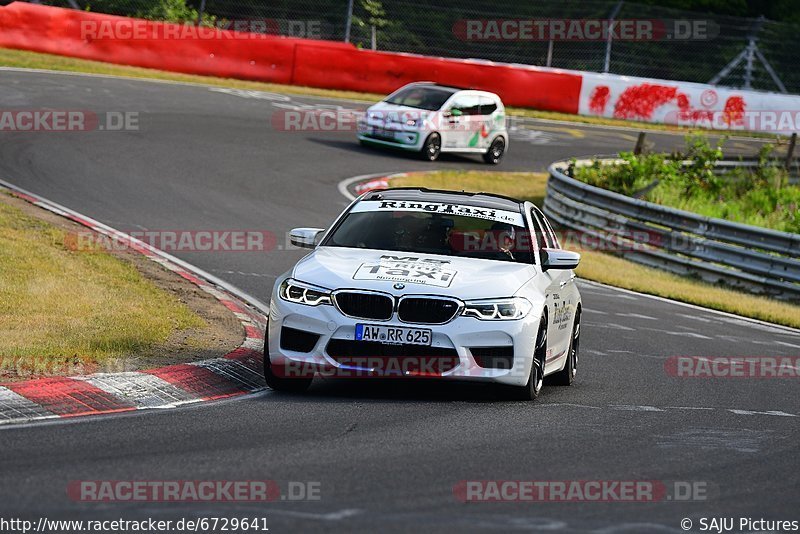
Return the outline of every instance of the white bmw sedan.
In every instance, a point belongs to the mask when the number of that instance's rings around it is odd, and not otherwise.
[[[580,327],[581,301],[572,273],[581,256],[561,249],[556,236],[542,212],[531,203],[498,196],[411,188],[368,192],[354,201],[328,229],[302,228],[291,231],[291,243],[314,250],[276,281],[272,294],[264,356],[264,373],[267,384],[277,391],[304,391],[317,373],[345,377],[430,377],[499,383],[512,399],[536,399],[548,374],[556,384],[571,385],[577,370]]]
[[[509,142],[503,103],[497,95],[489,92],[438,85],[430,82],[415,82],[399,89],[380,102],[370,107],[359,121],[357,127],[357,135],[361,144],[389,146],[419,153],[424,160],[435,161],[442,152],[470,153],[481,154],[486,163],[498,164],[508,148]]]

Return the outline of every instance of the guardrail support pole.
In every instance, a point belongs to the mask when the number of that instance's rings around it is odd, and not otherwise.
[[[205,9],[206,4],[206,0],[201,0],[201,2],[198,10],[198,14],[196,22],[196,25],[199,26],[202,24],[202,21]]]
[[[638,135],[637,141],[634,150],[634,155],[640,155],[644,148],[646,133],[642,130]]]
[[[787,151],[785,162],[785,167],[788,171],[791,168],[793,156],[796,145],[797,137],[797,131],[791,135]]]
[[[348,0],[348,4],[346,21],[345,28],[345,36],[344,40],[346,43],[350,43],[351,34],[351,30],[353,10],[353,0]]]
[[[613,34],[615,24],[615,20],[623,4],[623,0],[620,0],[613,9],[609,17],[609,27],[606,45],[603,73],[608,73],[610,69],[611,51],[612,48]]]

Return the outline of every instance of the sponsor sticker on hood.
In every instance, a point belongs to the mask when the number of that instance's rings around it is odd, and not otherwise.
[[[382,256],[378,262],[362,263],[353,276],[353,280],[383,280],[393,282],[402,282],[441,287],[449,287],[457,273],[455,269],[445,268],[448,262],[439,260],[428,260],[423,258],[411,257]]]
[[[460,204],[429,202],[397,201],[381,200],[364,200],[354,206],[350,213],[392,211],[435,213],[445,215],[456,215],[507,223],[518,226],[525,226],[521,213],[512,211]]]

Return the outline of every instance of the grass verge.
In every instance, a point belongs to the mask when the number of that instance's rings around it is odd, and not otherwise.
[[[722,287],[683,277],[635,263],[618,256],[594,250],[576,249],[583,255],[576,274],[582,278],[622,288],[659,296],[752,318],[793,327],[800,328],[800,306],[795,305]],[[443,171],[439,172],[411,174],[390,179],[390,187],[419,186],[439,189],[462,190],[470,192],[491,192],[530,201],[541,207],[544,197],[548,175],[544,173],[502,173],[482,171]]]
[[[0,66],[78,72],[203,84],[231,88],[262,91],[305,96],[314,96],[335,99],[359,100],[369,102],[377,102],[385,96],[378,94],[324,89],[223,78],[186,74],[86,60],[62,56],[19,50],[0,48]],[[709,131],[678,126],[599,117],[584,116],[525,108],[507,107],[508,113],[519,117],[570,122],[592,125],[672,132],[684,134],[694,133],[703,134]],[[776,139],[781,137],[757,132],[737,132],[736,135]]]
[[[70,246],[70,232],[87,230],[37,208],[7,194],[0,193],[0,379],[21,379],[52,375],[83,374],[100,370],[124,370],[173,362],[195,352],[206,354],[212,349],[225,353],[226,349],[207,341],[219,339],[220,334],[215,330],[211,338],[198,333],[216,328],[208,322],[218,322],[204,311],[199,312],[191,294],[194,289],[179,285],[188,283],[143,257],[138,260],[147,266],[143,269],[118,255],[102,250],[76,250]]]
[[[86,60],[63,56],[11,49],[0,48],[0,66],[75,72],[136,78],[201,84],[232,88],[308,96],[315,96],[336,99],[347,99],[377,102],[386,95],[324,89],[223,78],[179,73]]]

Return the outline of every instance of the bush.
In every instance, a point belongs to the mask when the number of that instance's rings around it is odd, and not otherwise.
[[[594,161],[591,166],[579,167],[571,166],[572,176],[586,183],[631,196],[639,196],[649,201],[713,217],[800,234],[800,187],[789,184],[787,172],[774,164],[770,158],[774,147],[766,144],[759,153],[758,164],[754,169],[737,168],[719,175],[713,172],[715,165],[723,156],[722,148],[724,141],[712,147],[704,136],[687,137],[685,153],[636,155],[629,153],[620,154],[624,164],[610,166]]]
[[[572,172],[576,178],[589,184],[632,196],[648,187],[661,182],[671,180],[671,176],[680,172],[680,162],[666,159],[664,155],[655,154],[639,156],[629,152],[622,152],[619,157],[625,162],[619,165],[601,165],[598,161],[594,161],[590,167],[573,167]]]
[[[189,23],[193,24],[197,22],[199,12],[186,4],[185,0],[158,0],[150,7],[144,11],[137,13],[137,17],[146,19],[178,23]],[[204,14],[201,21],[201,25],[208,26],[212,26],[216,23],[216,18],[205,13]]]

